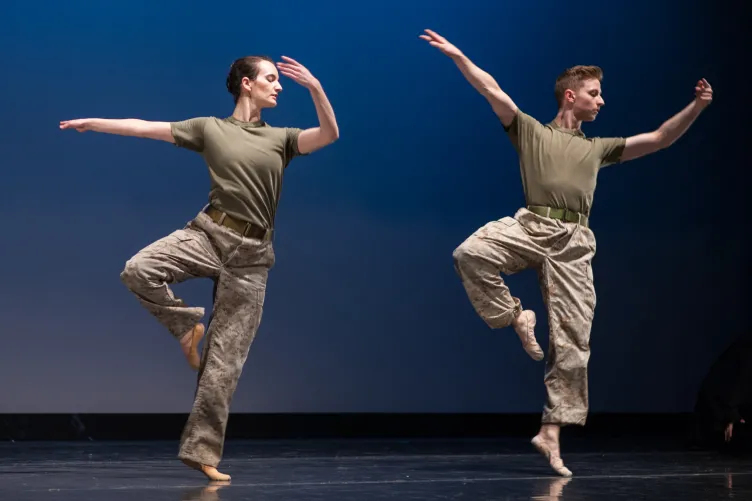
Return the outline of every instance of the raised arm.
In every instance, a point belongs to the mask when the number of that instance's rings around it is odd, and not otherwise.
[[[517,106],[513,101],[500,87],[492,76],[477,66],[456,47],[434,31],[426,29],[424,34],[419,37],[428,41],[430,45],[437,48],[443,53],[451,58],[471,85],[489,102],[494,112],[499,118],[505,127],[509,127],[517,112]]]
[[[165,141],[171,143],[175,142],[171,132],[171,127],[169,122],[160,122],[146,121],[138,119],[113,119],[87,118],[64,121],[60,121],[60,129],[74,129],[80,132],[92,131],[127,136],[131,136]]]
[[[304,130],[299,134],[297,142],[300,153],[305,154],[318,150],[336,141],[339,137],[339,130],[333,109],[319,81],[303,65],[288,57],[281,56],[286,62],[277,63],[280,73],[292,79],[309,90],[313,99],[319,122],[319,126]]]
[[[627,138],[625,147],[621,157],[622,162],[642,157],[668,147],[680,138],[690,127],[705,108],[712,102],[713,90],[707,80],[701,79],[695,87],[696,98],[682,110],[664,123],[654,131],[640,134]]]

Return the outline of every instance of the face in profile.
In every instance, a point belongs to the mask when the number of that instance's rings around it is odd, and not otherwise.
[[[595,120],[601,108],[605,103],[602,95],[601,84],[599,80],[594,78],[583,80],[576,90],[568,89],[566,92],[566,98],[571,103],[574,116],[577,120],[589,122]]]
[[[258,72],[256,78],[252,81],[246,77],[243,78],[242,84],[250,96],[252,101],[260,108],[272,108],[276,106],[279,93],[283,90],[279,80],[279,74],[274,64],[265,60],[263,60],[256,63]]]

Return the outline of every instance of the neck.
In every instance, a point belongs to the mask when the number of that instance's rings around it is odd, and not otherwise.
[[[232,116],[239,121],[248,122],[257,122],[261,120],[261,109],[246,97],[241,97],[237,103]]]
[[[557,114],[554,120],[558,126],[566,129],[577,130],[581,129],[581,120],[577,120],[573,114],[572,110],[560,109]]]

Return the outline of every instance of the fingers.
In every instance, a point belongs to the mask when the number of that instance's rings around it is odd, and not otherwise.
[[[280,70],[280,74],[291,79],[297,83],[301,84],[305,82],[306,78],[303,74],[298,71],[290,70]]]
[[[447,41],[443,37],[434,31],[429,29],[424,29],[425,33],[427,33],[430,37],[439,42],[445,43]]]
[[[285,55],[281,56],[282,59],[293,65],[302,66],[304,66],[302,64],[295,60],[287,56],[283,56]],[[285,64],[283,63],[277,63],[280,64]]]
[[[277,68],[281,70],[290,71],[301,71],[304,69],[303,67],[285,63],[277,63]]]
[[[289,72],[281,72],[282,75],[286,77],[290,78],[298,82],[300,82],[303,78],[303,76],[297,73]]]
[[[285,72],[292,72],[297,74],[300,76],[310,75],[310,72],[303,66],[298,64],[284,63],[277,63],[277,67],[282,74]]]
[[[696,89],[707,89],[709,90],[713,88],[705,78],[703,78],[698,81],[696,85]]]
[[[436,48],[441,48],[443,44],[435,39],[429,36],[425,35],[420,35],[419,38],[428,41],[429,45]]]
[[[303,77],[303,72],[300,71],[293,68],[287,68],[281,67],[279,70],[281,74],[286,76],[295,75],[299,77]]]

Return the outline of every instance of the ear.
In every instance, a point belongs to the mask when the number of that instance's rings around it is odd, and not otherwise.
[[[575,100],[575,92],[571,89],[566,89],[564,95],[564,99],[566,102],[573,103]]]
[[[251,91],[253,86],[253,82],[247,77],[243,77],[241,81],[241,87],[246,90],[250,92]]]

